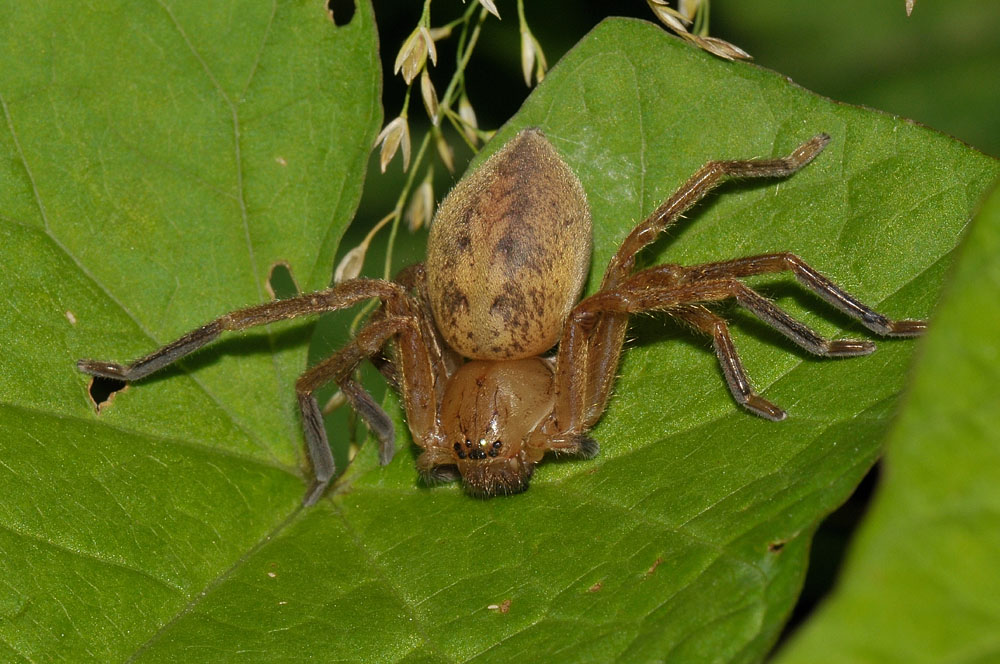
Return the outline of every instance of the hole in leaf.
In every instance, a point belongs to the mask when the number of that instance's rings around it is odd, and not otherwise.
[[[101,377],[93,377],[88,388],[89,393],[96,409],[99,413],[111,403],[116,393],[126,388],[128,384],[123,381],[111,378]]]
[[[336,25],[340,27],[348,25],[353,18],[355,11],[355,4],[354,0],[328,0],[327,7],[331,17]]]
[[[267,290],[273,299],[286,299],[295,296],[300,292],[291,272],[290,266],[284,262],[278,262],[272,265],[267,284]]]
[[[782,540],[778,540],[769,544],[768,548],[771,553],[779,553],[785,547],[786,541]]]

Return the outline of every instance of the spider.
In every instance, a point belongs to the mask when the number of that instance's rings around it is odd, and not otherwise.
[[[725,379],[735,400],[754,414],[779,422],[787,413],[753,390],[724,320],[704,305],[731,298],[808,352],[827,357],[865,356],[876,348],[870,340],[825,339],[740,281],[742,277],[788,270],[804,286],[879,335],[907,337],[922,334],[927,324],[920,320],[891,320],[865,305],[792,253],[774,253],[691,266],[664,264],[636,271],[636,255],[693,205],[727,178],[788,177],[816,158],[831,138],[818,134],[783,158],[709,161],[626,237],[607,267],[599,291],[579,301],[591,258],[591,217],[582,184],[539,129],[525,129],[459,183],[442,202],[431,227],[426,262],[403,269],[394,281],[359,277],[316,292],[233,311],[127,365],[87,360],[77,362],[80,372],[129,382],[139,380],[211,342],[222,333],[299,316],[339,310],[376,297],[382,304],[348,345],[305,372],[295,384],[313,478],[302,502],[309,506],[321,497],[336,472],[315,390],[333,380],[379,441],[380,462],[386,465],[394,453],[395,430],[391,419],[354,378],[355,368],[369,358],[401,394],[412,439],[422,450],[416,465],[425,482],[463,480],[467,493],[484,498],[526,490],[534,468],[548,452],[592,458],[600,449],[588,433],[605,411],[618,366],[630,313],[660,310],[710,336]]]

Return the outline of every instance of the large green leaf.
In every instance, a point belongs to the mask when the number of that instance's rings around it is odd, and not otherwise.
[[[764,656],[796,598],[812,531],[821,517],[843,500],[875,459],[915,343],[886,340],[870,358],[815,361],[735,310],[737,342],[759,387],[791,413],[780,425],[759,420],[733,405],[707,343],[657,318],[637,324],[610,408],[594,433],[604,447],[599,459],[542,464],[528,493],[506,499],[473,501],[454,487],[422,487],[406,439],[392,465],[379,469],[372,446],[365,446],[330,497],[309,510],[299,510],[301,447],[291,387],[310,328],[300,323],[220,343],[178,369],[129,388],[98,416],[72,363],[81,356],[129,359],[229,308],[259,300],[270,262],[287,259],[303,288],[322,286],[352,186],[329,171],[356,171],[377,118],[346,66],[373,67],[367,8],[346,28],[320,27],[286,9],[288,52],[304,49],[327,68],[315,80],[341,89],[341,94],[279,86],[256,95],[228,95],[224,72],[243,82],[234,63],[213,67],[207,54],[244,49],[269,39],[211,37],[206,14],[201,33],[162,7],[142,30],[131,28],[137,47],[156,50],[158,30],[182,43],[135,59],[151,69],[79,65],[90,76],[125,77],[127,96],[110,94],[108,84],[74,82],[35,91],[5,70],[1,86],[7,120],[2,198],[4,276],[8,279],[0,451],[6,491],[0,514],[6,600],[0,607],[0,633],[10,659],[260,660],[606,660],[751,661]],[[813,165],[787,181],[726,186],[645,258],[691,262],[790,248],[891,316],[929,314],[953,251],[978,197],[1000,170],[994,161],[940,134],[899,119],[826,101],[763,69],[719,62],[640,21],[604,22],[556,67],[491,149],[524,125],[540,124],[582,179],[596,217],[593,286],[618,240],[706,159],[782,154],[822,130],[834,141]],[[106,37],[91,36],[103,14],[70,16],[82,27],[41,19],[32,37],[67,49],[65,56],[39,64],[37,47],[3,59],[30,62],[34,76],[58,77],[74,60],[77,39],[52,37],[53,24],[107,48],[129,32],[115,24]],[[779,278],[766,291],[826,335],[865,335],[864,330]],[[304,117],[273,122],[256,139],[243,130],[240,98],[279,113],[300,104]],[[136,92],[146,80],[172,100],[166,66],[180,69],[174,94],[199,100],[162,109]],[[183,152],[183,165],[161,155],[170,140],[187,132],[202,158]],[[91,104],[73,102],[74,124],[53,111],[53,88],[68,100],[89,91]],[[281,179],[302,152],[330,170],[303,169],[300,179]],[[335,150],[320,129],[338,136],[355,121],[354,149]],[[123,135],[118,115],[147,112],[141,131]],[[335,52],[348,33],[364,43],[351,57]],[[323,223],[289,234],[289,217]],[[276,54],[269,72],[284,62],[289,76],[308,75]],[[201,118],[210,102],[223,108],[215,124]],[[328,51],[302,35],[325,34]]]
[[[1,660],[122,659],[136,650],[295,509],[300,497],[301,437],[288,387],[305,364],[307,329],[277,326],[242,343],[224,343],[214,352],[122,393],[98,416],[90,402],[85,378],[71,370],[75,358],[95,355],[134,357],[231,308],[264,300],[271,265],[286,262],[304,290],[327,285],[336,246],[357,205],[370,146],[381,122],[380,76],[371,6],[361,2],[350,23],[337,28],[322,3],[101,2],[93,6],[4,3],[0,9],[0,122],[0,269],[4,282],[0,408],[0,567],[8,581],[0,595]]]
[[[959,263],[922,354],[905,409],[890,438],[887,449],[885,482],[858,537],[837,593],[777,661],[784,662],[996,662],[1000,656],[1000,572],[1000,416],[996,393],[1000,380],[1000,192],[996,191],[988,200],[965,241]]]

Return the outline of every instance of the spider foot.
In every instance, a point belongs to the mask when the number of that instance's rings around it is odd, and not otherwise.
[[[904,320],[892,321],[888,324],[885,334],[888,336],[909,337],[920,336],[927,330],[927,323],[925,320],[905,319]]]
[[[583,459],[590,459],[596,457],[600,451],[600,446],[594,439],[586,435],[580,435],[576,440],[578,447],[577,456]]]
[[[550,451],[558,456],[565,455],[574,456],[583,459],[591,459],[598,455],[600,451],[600,446],[595,440],[586,434],[578,433],[579,434],[567,433],[565,437],[555,441],[551,440],[547,441],[543,449]]]
[[[378,450],[379,459],[379,463],[381,466],[385,466],[389,464],[393,458],[396,450],[394,438],[394,434],[386,438],[380,438]]]
[[[875,351],[876,345],[872,342],[864,340],[844,339],[828,341],[822,354],[829,357],[853,357],[867,355]]]
[[[319,479],[315,479],[308,488],[303,498],[302,503],[304,507],[308,507],[317,503],[319,499],[323,496],[329,484],[330,480],[328,479],[323,480]]]
[[[749,394],[742,404],[750,411],[764,418],[775,422],[784,420],[788,414],[782,409],[766,399],[755,394]]]
[[[120,380],[126,380],[126,368],[119,364],[115,363],[99,361],[87,359],[82,359],[77,362],[77,369],[81,372],[89,375]]]

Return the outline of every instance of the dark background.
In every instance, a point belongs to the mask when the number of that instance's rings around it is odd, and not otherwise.
[[[806,88],[839,101],[868,106],[913,119],[952,135],[992,155],[1000,157],[1000,4],[992,0],[917,0],[912,17],[906,17],[903,0],[839,0],[835,2],[804,3],[798,0],[715,0],[711,3],[710,34],[730,41],[752,54],[757,64],[785,74]],[[520,74],[517,8],[513,0],[495,0],[502,20],[489,19],[468,74],[468,89],[484,127],[498,127],[517,110],[528,91]],[[546,0],[542,2],[526,0],[526,16],[551,65],[605,16],[629,16],[654,20],[644,0]],[[387,118],[400,108],[404,88],[399,79],[391,80],[391,69],[398,47],[416,24],[423,3],[375,0],[386,77],[385,98]],[[437,0],[432,6],[432,23],[439,24],[461,13],[465,6],[457,0]],[[450,72],[432,72],[441,86]],[[450,53],[442,58],[440,67],[452,61]]]

